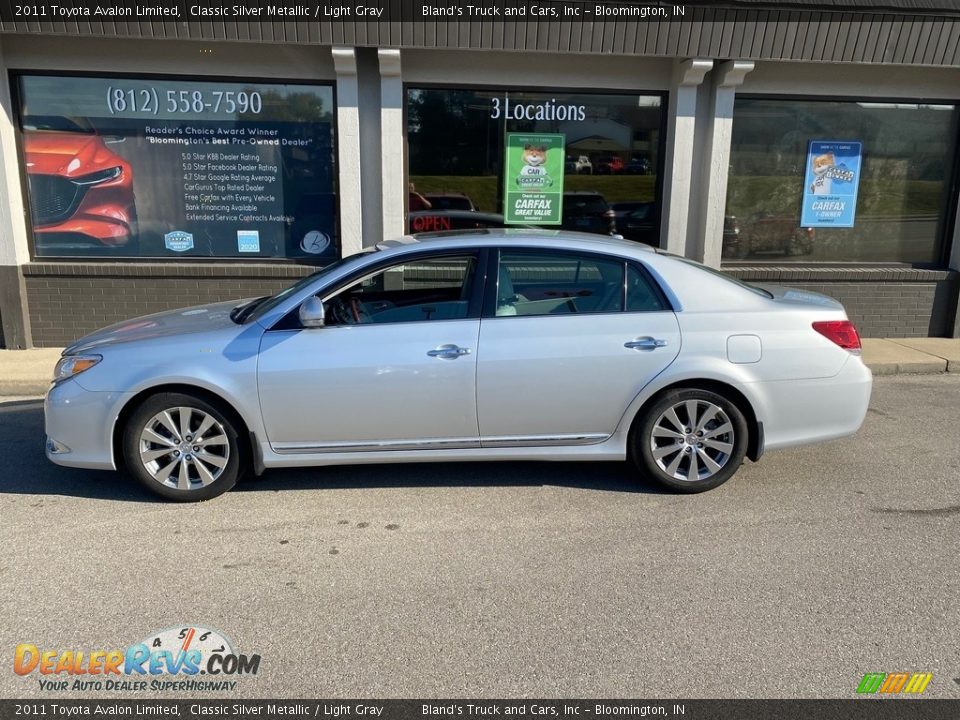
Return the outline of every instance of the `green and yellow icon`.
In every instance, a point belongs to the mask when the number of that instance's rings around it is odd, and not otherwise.
[[[855,691],[859,694],[922,694],[932,679],[932,673],[902,673],[866,673]]]

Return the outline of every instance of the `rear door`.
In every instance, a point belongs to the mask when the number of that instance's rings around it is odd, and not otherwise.
[[[495,272],[488,272],[488,295],[480,330],[480,351],[477,373],[477,406],[481,443],[484,447],[592,443],[612,435],[626,408],[641,389],[668,366],[679,353],[680,335],[677,320],[664,296],[642,268],[614,256],[552,250],[507,248],[500,251]]]

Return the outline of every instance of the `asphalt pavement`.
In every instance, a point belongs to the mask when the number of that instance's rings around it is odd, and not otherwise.
[[[808,448],[772,452],[714,491],[692,497],[661,493],[622,464],[425,464],[273,471],[211,502],[181,506],[156,501],[120,474],[56,468],[43,458],[42,408],[39,400],[0,401],[0,547],[0,579],[5,605],[0,617],[0,697],[131,697],[123,692],[42,691],[35,672],[22,678],[9,670],[15,645],[29,642],[44,650],[120,650],[163,629],[190,625],[220,630],[241,653],[262,656],[256,676],[236,677],[235,697],[850,697],[866,672],[931,672],[925,697],[960,698],[960,532],[960,374],[878,377],[865,426],[856,437]],[[146,693],[134,697],[179,697],[188,693]]]

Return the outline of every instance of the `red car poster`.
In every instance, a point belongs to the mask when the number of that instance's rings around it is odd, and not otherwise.
[[[42,257],[334,257],[338,254],[333,125],[333,91],[331,86],[93,77],[21,75],[19,79],[21,141],[35,256]]]

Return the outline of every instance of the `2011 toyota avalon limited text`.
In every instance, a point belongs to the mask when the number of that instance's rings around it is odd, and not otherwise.
[[[746,457],[756,461],[764,451],[839,438],[856,433],[866,415],[872,376],[861,360],[859,336],[838,301],[816,294],[775,287],[750,287],[696,263],[626,241],[594,235],[530,230],[480,230],[402,238],[334,263],[273,296],[162,313],[118,324],[79,340],[64,352],[45,402],[48,458],[60,465],[107,470],[123,468],[153,492],[173,500],[205,500],[229,490],[243,473],[281,467],[398,462],[508,460],[631,460],[640,475],[679,492],[702,492],[728,481]]]

